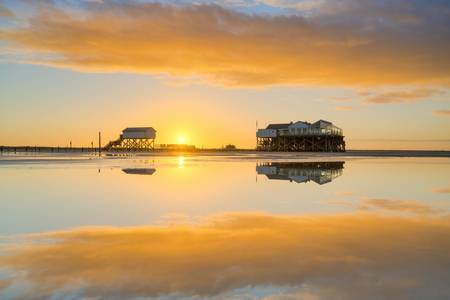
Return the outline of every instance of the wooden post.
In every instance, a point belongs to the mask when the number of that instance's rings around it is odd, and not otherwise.
[[[101,132],[99,131],[98,141],[99,143],[99,158],[101,155]]]

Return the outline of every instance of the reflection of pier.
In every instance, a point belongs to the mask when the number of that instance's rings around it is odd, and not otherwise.
[[[257,174],[262,175],[266,175],[269,180],[286,180],[293,181],[298,183],[307,182],[312,180],[318,184],[325,184],[330,182],[336,178],[342,175],[345,162],[341,161],[335,162],[277,162],[258,164],[256,167]]]
[[[125,168],[121,170],[126,174],[141,175],[152,175],[156,170],[157,169],[151,168]]]

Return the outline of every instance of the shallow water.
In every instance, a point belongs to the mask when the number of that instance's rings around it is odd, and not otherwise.
[[[332,158],[270,159],[248,156],[186,156],[107,158],[84,157],[4,156],[0,158],[0,241],[2,252],[0,259],[0,298],[75,298],[90,297],[111,299],[159,298],[279,299],[448,299],[450,295],[450,218],[450,158]]]

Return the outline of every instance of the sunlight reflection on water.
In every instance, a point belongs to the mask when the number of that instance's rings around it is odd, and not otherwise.
[[[204,157],[174,156],[84,160],[0,160],[0,187],[2,192],[0,218],[0,298],[35,298],[91,297],[131,299],[143,297],[242,299],[264,298],[279,299],[445,299],[450,296],[450,230],[449,215],[450,159],[411,158],[300,160],[241,159],[222,157]]]

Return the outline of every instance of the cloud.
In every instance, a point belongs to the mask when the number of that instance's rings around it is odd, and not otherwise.
[[[318,299],[348,299],[423,299],[444,298],[450,294],[448,283],[450,279],[450,219],[434,217],[384,217],[367,214],[332,216],[281,216],[252,213],[242,214],[227,214],[214,217],[204,224],[161,227],[99,228],[82,228],[69,231],[41,234],[0,257],[0,269],[8,269],[14,284],[26,282],[31,289],[22,289],[18,298],[46,299],[57,294],[59,298],[72,295],[82,298],[119,298],[152,297],[176,295],[180,298],[197,297],[214,297],[248,288],[256,289],[268,286],[277,293],[281,290],[301,295],[309,294]]]
[[[11,285],[12,284],[12,280],[4,280],[0,279],[0,290],[6,288],[6,287]]]
[[[248,86],[259,86],[283,84],[340,85],[363,86],[372,85],[426,83],[448,85],[450,76],[450,61],[448,57],[450,47],[448,10],[440,9],[439,1],[423,6],[415,2],[406,7],[395,4],[376,6],[370,1],[348,1],[341,1],[339,7],[327,0],[307,16],[297,15],[267,15],[243,13],[230,8],[204,4],[165,5],[156,3],[106,1],[80,4],[75,7],[48,4],[35,7],[33,15],[25,17],[22,25],[0,31],[0,39],[33,56],[30,62],[86,71],[113,72],[121,71],[188,76],[199,75],[212,81],[227,85]],[[418,22],[404,22],[414,19]]]
[[[365,199],[361,201],[359,208],[365,210],[377,209],[381,209],[386,211],[401,212],[419,214],[431,214],[438,213],[441,211],[424,204],[419,203],[415,201],[408,200],[386,199]]]
[[[446,109],[439,109],[441,110],[436,110],[432,112],[436,115],[443,116],[450,116],[450,110]]]
[[[346,103],[351,102],[354,100],[349,97],[333,97],[327,100],[338,103]]]
[[[352,106],[336,106],[335,109],[339,111],[350,111],[354,109]]]
[[[394,91],[382,93],[376,95],[368,96],[365,101],[365,102],[373,104],[379,104],[400,103],[408,103],[422,101],[427,100],[427,98],[434,96],[443,92],[441,90],[429,89],[414,89],[416,90],[404,91]]]
[[[11,10],[5,7],[0,3],[0,17],[11,18],[9,17],[14,17],[14,15]]]
[[[443,188],[439,188],[433,189],[433,192],[436,193],[450,193],[450,187],[445,187]]]

